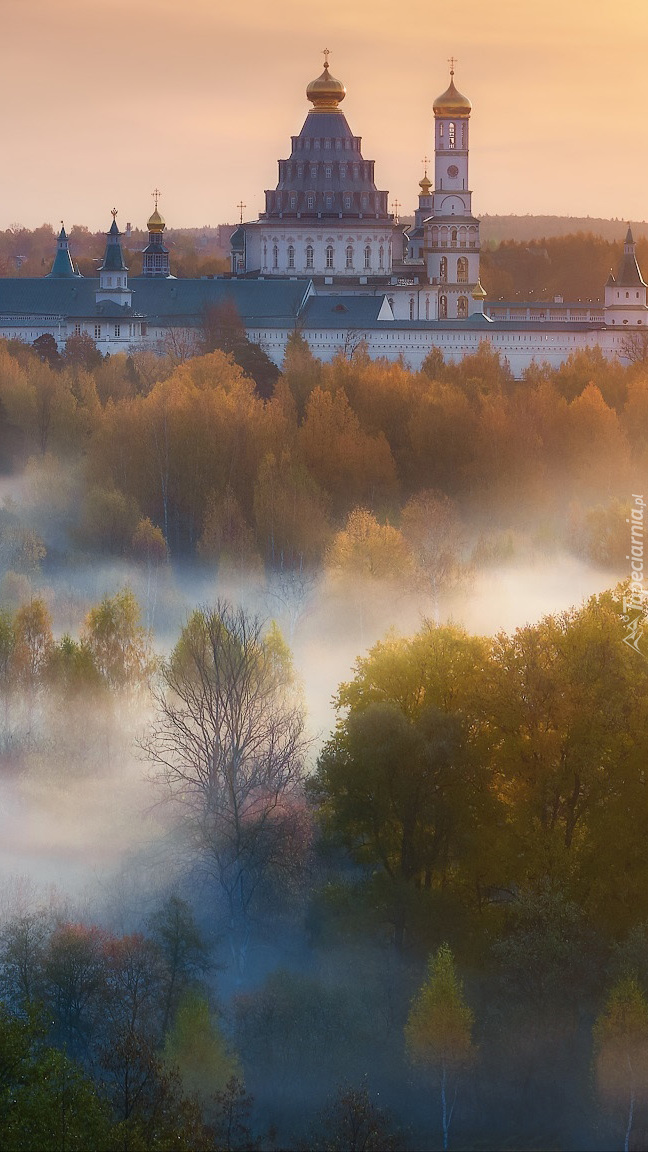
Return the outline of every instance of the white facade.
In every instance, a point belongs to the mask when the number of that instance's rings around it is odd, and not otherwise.
[[[376,221],[331,221],[263,220],[245,225],[246,241],[246,268],[258,271],[260,275],[343,277],[351,278],[390,275],[392,268],[392,226],[376,227]]]

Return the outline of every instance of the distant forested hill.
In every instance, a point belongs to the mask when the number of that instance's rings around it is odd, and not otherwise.
[[[527,242],[547,237],[561,237],[580,233],[591,234],[611,242],[622,242],[630,222],[635,240],[648,237],[648,222],[588,217],[539,216],[529,215],[522,216],[508,215],[480,216],[481,224],[481,238],[483,244],[496,245],[508,240],[520,242]]]
[[[557,295],[572,301],[602,301],[605,282],[611,269],[616,273],[622,254],[626,227],[621,227],[622,235],[613,242],[593,232],[576,232],[559,236],[546,235],[538,239],[522,241],[506,239],[499,243],[482,243],[481,280],[490,300],[553,300]],[[643,238],[638,227],[637,258],[644,272],[648,272],[648,239]]]

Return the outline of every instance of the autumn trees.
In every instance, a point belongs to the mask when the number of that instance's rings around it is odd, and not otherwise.
[[[431,1069],[438,1077],[440,1094],[443,1148],[448,1149],[450,1129],[456,1105],[459,1075],[474,1060],[475,1050],[472,1037],[473,1015],[464,997],[451,952],[447,945],[442,945],[434,956],[430,958],[427,978],[412,1003],[405,1027],[406,1041],[410,1057],[414,1063]]]
[[[620,601],[607,592],[581,608],[485,642],[450,628],[428,624],[411,640],[385,640],[357,663],[355,677],[338,691],[339,723],[321,755],[312,789],[326,835],[341,839],[359,863],[399,894],[395,902],[401,917],[395,937],[402,945],[407,888],[420,906],[426,890],[464,891],[468,883],[481,907],[488,894],[521,891],[547,877],[584,905],[603,931],[626,931],[646,911],[641,890],[643,867],[638,867],[645,802],[642,783],[648,674],[624,643]]]
[[[420,372],[360,355],[321,365],[297,330],[291,337],[282,371],[261,394],[255,383],[256,368],[240,356],[240,323],[221,314],[209,319],[204,355],[156,355],[146,350],[93,363],[73,343],[55,367],[36,350],[4,344],[0,356],[0,465],[10,469],[18,456],[52,459],[68,474],[73,468],[77,489],[66,529],[72,549],[137,560],[150,566],[152,532],[160,533],[153,551],[179,561],[196,557],[229,573],[250,569],[258,576],[326,566],[331,543],[362,511],[373,517],[380,529],[400,531],[426,580],[417,583],[434,604],[470,570],[471,553],[486,521],[494,530],[523,532],[530,548],[541,537],[600,564],[620,553],[607,548],[608,522],[626,495],[630,476],[645,463],[643,364],[611,365],[595,350],[578,352],[558,370],[535,364],[516,382],[507,367],[486,344],[455,365],[430,357]],[[141,525],[149,523],[149,544],[143,542]]]

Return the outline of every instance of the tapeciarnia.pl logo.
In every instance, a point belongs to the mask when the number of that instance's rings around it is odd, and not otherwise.
[[[627,626],[627,632],[622,641],[644,657],[648,657],[648,651],[644,651],[640,643],[642,637],[648,623],[648,591],[645,586],[644,565],[644,516],[646,505],[642,494],[632,494],[633,504],[627,522],[630,526],[630,554],[625,557],[630,563],[630,581],[629,594],[623,596],[623,620]]]

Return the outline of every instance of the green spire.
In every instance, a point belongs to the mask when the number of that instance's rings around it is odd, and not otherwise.
[[[46,278],[73,277],[80,276],[80,274],[75,268],[72,261],[69,250],[68,238],[62,221],[62,226],[57,241],[57,248],[55,257],[51,271]]]
[[[116,223],[116,219],[117,209],[112,209],[113,219],[112,224],[107,235],[107,243],[103,263],[99,271],[117,272],[127,271],[124,259],[120,240],[121,234]]]

